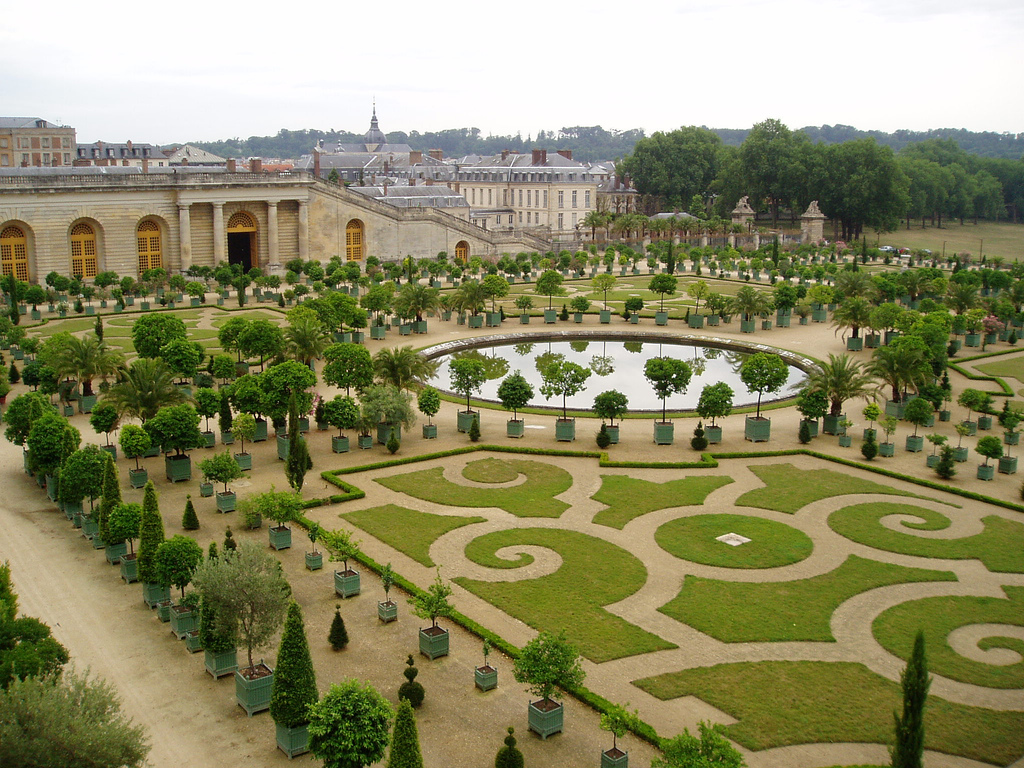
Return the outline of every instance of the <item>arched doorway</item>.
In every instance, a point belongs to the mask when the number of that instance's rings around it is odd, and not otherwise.
[[[459,241],[455,248],[455,258],[456,262],[463,264],[467,262],[469,257],[469,251],[470,251],[468,242],[464,241]]]
[[[71,276],[88,278],[95,277],[98,271],[97,266],[97,249],[95,232],[89,224],[81,222],[73,226],[71,233]]]
[[[29,277],[27,239],[25,233],[19,226],[9,226],[0,231],[0,265],[3,275],[13,274],[19,280],[27,281]]]
[[[148,220],[140,223],[137,230],[138,273],[140,277],[148,270],[162,268],[162,244],[159,226],[154,221]]]
[[[240,264],[247,273],[255,265],[258,260],[257,254],[258,232],[254,217],[246,212],[236,212],[229,220],[227,230],[228,260],[230,264]]]
[[[354,219],[349,221],[346,227],[346,261],[361,261],[364,257],[364,225],[359,219]]]

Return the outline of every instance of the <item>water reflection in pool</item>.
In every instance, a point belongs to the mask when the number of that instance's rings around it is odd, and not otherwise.
[[[439,369],[431,384],[441,389],[450,390],[451,382],[448,364],[452,358],[470,357],[482,361],[488,378],[478,396],[497,401],[497,388],[504,377],[518,369],[536,390],[531,406],[561,406],[560,397],[547,402],[540,392],[541,377],[539,371],[557,355],[592,370],[585,390],[567,399],[569,409],[591,410],[595,395],[607,390],[619,390],[628,396],[630,410],[660,410],[661,404],[644,375],[644,365],[649,358],[664,356],[687,360],[694,374],[686,392],[670,397],[667,403],[669,410],[693,410],[705,385],[724,381],[734,390],[734,406],[756,404],[758,394],[749,392],[739,377],[739,370],[748,353],[690,344],[611,340],[574,340],[509,343],[459,352],[438,358]],[[803,384],[805,373],[789,364],[787,382],[775,397],[791,396]]]

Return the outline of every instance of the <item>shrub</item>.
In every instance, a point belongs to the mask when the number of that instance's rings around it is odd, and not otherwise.
[[[184,530],[198,530],[200,527],[200,523],[190,496],[187,499],[182,521],[182,526]]]
[[[956,472],[954,457],[954,451],[952,447],[947,445],[942,447],[939,461],[935,468],[936,472],[940,478],[947,480],[955,476]]]
[[[705,432],[702,426],[702,422],[698,421],[698,423],[694,430],[693,436],[690,442],[693,449],[697,451],[702,451],[707,448],[708,442],[705,436]]]
[[[861,452],[865,459],[869,461],[873,460],[878,455],[878,445],[874,439],[866,439],[861,446]]]
[[[596,440],[598,447],[602,449],[607,448],[611,443],[611,438],[607,431],[606,425],[603,422],[598,433],[597,432]]]
[[[398,451],[400,447],[400,443],[396,436],[395,431],[392,431],[388,440],[386,444],[386,447],[390,454],[394,455]]]
[[[811,436],[808,422],[805,420],[801,420],[798,435],[799,443],[807,445],[811,440]]]
[[[349,641],[344,621],[340,613],[340,605],[336,605],[335,615],[332,621],[329,633],[328,640],[333,650],[337,651],[345,648]]]
[[[504,740],[504,746],[498,752],[495,759],[495,768],[523,768],[524,764],[524,758],[522,753],[516,746],[517,741],[514,736],[514,728],[510,726],[507,730],[508,734]]]
[[[290,728],[297,727],[308,723],[307,709],[319,699],[315,673],[305,632],[301,609],[293,600],[289,606],[282,634],[273,681],[270,703],[270,713],[276,724]]]
[[[402,701],[398,707],[391,744],[387,768],[423,768],[423,762],[418,739],[415,717],[409,702]]]
[[[415,680],[418,674],[418,670],[415,666],[414,656],[410,654],[406,662],[407,666],[403,673],[407,681],[401,685],[398,691],[399,700],[403,700],[408,701],[413,708],[420,708],[425,697],[425,691],[422,685]]]
[[[471,442],[479,442],[481,435],[479,421],[479,415],[475,415],[468,434]]]

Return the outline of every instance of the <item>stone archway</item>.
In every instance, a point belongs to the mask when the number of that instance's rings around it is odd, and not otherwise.
[[[232,215],[227,225],[227,240],[228,260],[229,264],[240,264],[246,273],[258,263],[258,230],[255,218],[249,213],[242,210]]]
[[[455,260],[457,263],[464,264],[468,262],[470,251],[470,247],[467,241],[458,241],[455,247]]]

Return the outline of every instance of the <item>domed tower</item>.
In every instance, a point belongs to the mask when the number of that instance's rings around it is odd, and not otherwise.
[[[379,127],[374,104],[370,127],[363,138],[366,145],[366,151],[371,152],[377,150],[387,143],[387,137]]]

